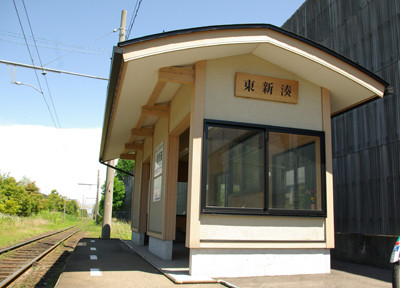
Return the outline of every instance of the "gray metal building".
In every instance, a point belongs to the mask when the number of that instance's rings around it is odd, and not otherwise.
[[[384,266],[388,265],[390,252],[395,241],[394,235],[400,234],[400,166],[400,102],[398,98],[400,91],[399,71],[400,67],[400,0],[307,0],[282,27],[283,28],[322,44],[372,71],[390,83],[394,89],[383,98],[360,106],[332,118],[333,149],[336,246],[332,254],[338,258],[356,262]]]

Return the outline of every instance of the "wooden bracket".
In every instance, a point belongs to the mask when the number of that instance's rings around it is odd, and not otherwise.
[[[126,144],[125,145],[125,149],[131,151],[143,150],[144,144],[142,143],[128,143]]]
[[[119,159],[130,160],[136,160],[136,154],[120,154],[120,155]]]
[[[134,136],[139,136],[152,137],[154,133],[154,129],[152,128],[134,128],[132,129],[131,130],[131,135]]]
[[[183,84],[192,84],[194,83],[194,79],[195,73],[194,69],[189,68],[185,67],[165,67],[167,68],[163,68],[159,69],[159,75],[158,80],[164,82],[171,82]]]
[[[169,118],[170,108],[169,106],[158,105],[154,105],[152,106],[143,106],[142,109],[142,115],[149,116],[156,116],[166,118]]]

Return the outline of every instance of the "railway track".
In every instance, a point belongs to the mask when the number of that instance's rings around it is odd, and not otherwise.
[[[0,287],[6,287],[16,280],[29,268],[36,265],[39,261],[65,241],[80,231],[84,227],[77,227],[73,226],[63,230],[58,231],[54,233],[34,239],[30,241],[4,249],[0,251]]]

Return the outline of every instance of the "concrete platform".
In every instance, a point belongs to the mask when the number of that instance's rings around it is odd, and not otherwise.
[[[175,287],[176,285],[137,254],[119,239],[114,239],[108,240],[83,238],[78,244],[72,254],[64,271],[61,275],[55,287],[60,288],[93,287],[140,287]],[[196,284],[192,287],[201,287],[218,288],[225,287],[215,282],[212,284]]]
[[[220,287],[238,287],[243,288],[260,287],[267,288],[271,287],[278,288],[282,287],[289,288],[300,287],[304,288],[313,287],[378,287],[387,288],[391,287],[391,271],[369,266],[333,261],[331,274],[263,277],[227,278],[222,279],[200,278],[191,277],[188,273],[188,250],[182,245],[174,245],[173,261],[165,261],[153,255],[147,251],[148,246],[138,246],[129,241],[123,241],[116,239],[108,240],[83,238],[79,243],[70,258],[66,268],[60,277],[56,288],[89,287],[176,287],[177,283],[188,284],[191,288],[204,287],[213,288]]]

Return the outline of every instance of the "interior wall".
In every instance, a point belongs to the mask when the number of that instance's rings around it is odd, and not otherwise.
[[[163,219],[165,195],[165,186],[166,164],[165,157],[167,149],[168,137],[168,119],[160,117],[156,123],[154,128],[153,145],[153,151],[152,155],[156,155],[156,148],[163,142],[162,165],[162,171],[161,196],[159,200],[155,200],[154,195],[154,177],[155,157],[153,157],[151,165],[151,178],[150,176],[151,193],[149,201],[149,224],[148,229],[150,232],[162,234],[163,232]]]

